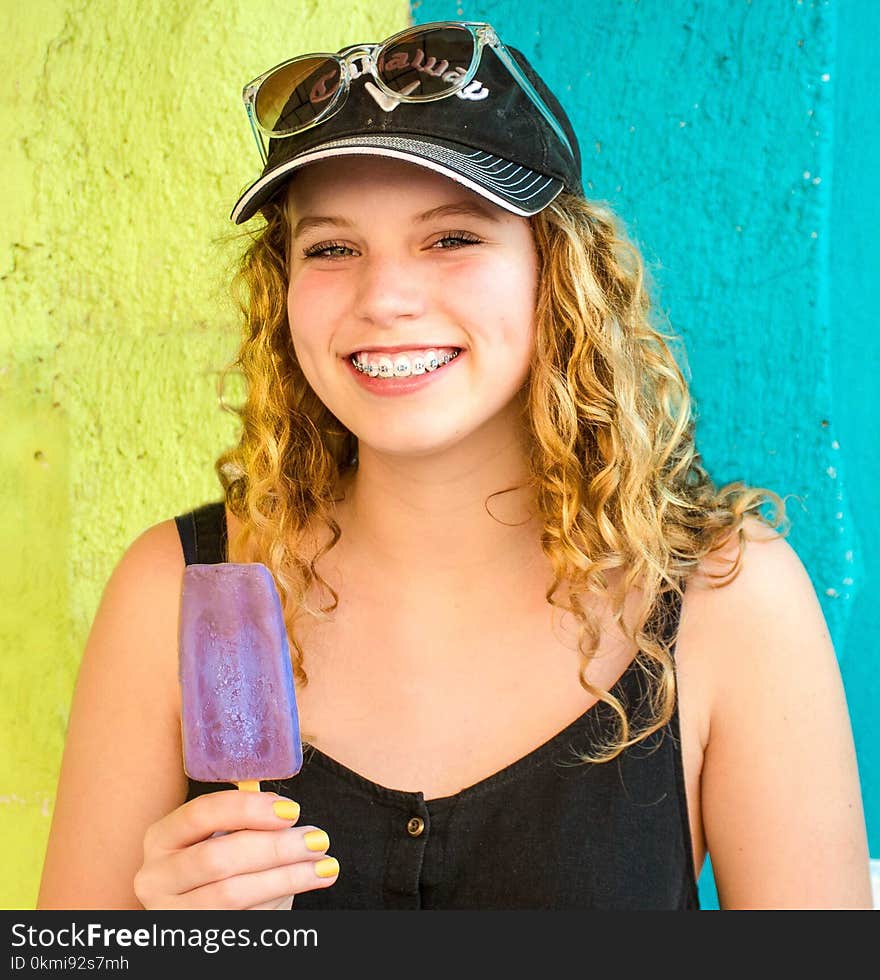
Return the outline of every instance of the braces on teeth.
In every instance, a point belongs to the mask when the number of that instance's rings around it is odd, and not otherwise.
[[[434,351],[427,352],[424,357],[416,356],[411,360],[404,355],[393,359],[388,356],[380,357],[378,361],[365,364],[357,360],[354,354],[350,359],[356,370],[370,377],[377,377],[385,379],[395,377],[405,377],[434,371],[447,364],[459,354],[461,350],[456,350],[451,353],[445,353],[439,357]]]

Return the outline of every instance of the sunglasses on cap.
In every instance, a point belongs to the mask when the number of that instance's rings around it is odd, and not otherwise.
[[[491,47],[508,72],[532,102],[574,159],[573,149],[561,125],[489,24],[472,22],[437,22],[408,28],[379,43],[352,45],[337,53],[304,54],[279,64],[245,85],[242,95],[247,115],[264,164],[268,153],[265,137],[274,140],[299,134],[330,119],[344,106],[351,81],[368,71],[383,94],[397,102],[418,103],[448,98],[462,92],[475,77],[485,45]]]

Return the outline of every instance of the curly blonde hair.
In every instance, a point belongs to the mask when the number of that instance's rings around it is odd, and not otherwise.
[[[577,620],[581,686],[612,709],[614,722],[583,761],[605,762],[669,723],[675,705],[675,674],[671,648],[656,614],[669,591],[680,594],[704,558],[738,534],[738,552],[726,575],[710,576],[723,585],[737,575],[746,541],[744,518],[748,512],[768,527],[787,525],[784,502],[770,490],[733,483],[717,489],[701,464],[694,437],[695,422],[687,383],[668,344],[675,336],[658,328],[644,262],[613,212],[603,203],[564,193],[530,221],[540,264],[535,343],[522,418],[529,437],[530,483],[542,525],[541,544],[555,575],[545,597],[550,605],[571,613]],[[300,614],[325,620],[338,604],[338,595],[317,571],[316,562],[339,541],[342,532],[332,513],[338,480],[356,465],[357,439],[315,395],[296,360],[287,317],[290,220],[284,198],[263,208],[265,223],[252,233],[234,279],[245,330],[237,357],[221,372],[240,371],[246,383],[246,401],[233,410],[242,423],[239,444],[221,454],[214,464],[229,508],[242,525],[230,548],[229,561],[263,561],[275,577],[290,634],[295,678],[307,684],[295,621]],[[601,628],[582,603],[586,593],[609,600],[614,619],[639,649],[635,659],[649,680],[648,714],[635,723],[624,702],[587,680],[587,669],[598,648]],[[327,544],[310,555],[303,544],[306,528],[324,525],[332,534]],[[642,597],[632,625],[623,621],[624,600],[633,585]],[[328,589],[333,601],[314,610],[306,598],[315,584]],[[609,588],[609,572],[619,574],[620,589]],[[567,594],[562,603],[554,595],[565,582]],[[772,504],[773,520],[759,508]]]

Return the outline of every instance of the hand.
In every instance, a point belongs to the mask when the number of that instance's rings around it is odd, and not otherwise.
[[[325,855],[330,842],[326,834],[313,826],[293,827],[300,814],[298,805],[273,793],[230,790],[206,794],[188,801],[147,828],[144,840],[144,863],[134,877],[135,894],[145,909],[258,909],[263,910],[290,909],[296,894],[333,885],[340,869],[336,860]]]

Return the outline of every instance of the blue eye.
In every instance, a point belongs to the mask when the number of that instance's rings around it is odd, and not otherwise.
[[[350,254],[354,254],[354,250],[340,242],[327,242],[315,244],[301,253],[305,259],[316,258],[343,258]],[[456,231],[445,234],[433,243],[431,248],[439,250],[454,250],[471,245],[480,244],[483,240],[468,232]]]
[[[456,249],[466,245],[479,244],[482,240],[468,232],[459,231],[461,232],[451,232],[441,237],[434,245],[439,245],[444,242],[451,242],[456,243],[451,246],[443,246],[442,251],[450,247]]]
[[[337,242],[332,242],[328,243],[320,243],[303,251],[303,258],[309,258],[318,257],[339,258],[344,257],[340,252],[349,252],[353,251],[349,247]]]

